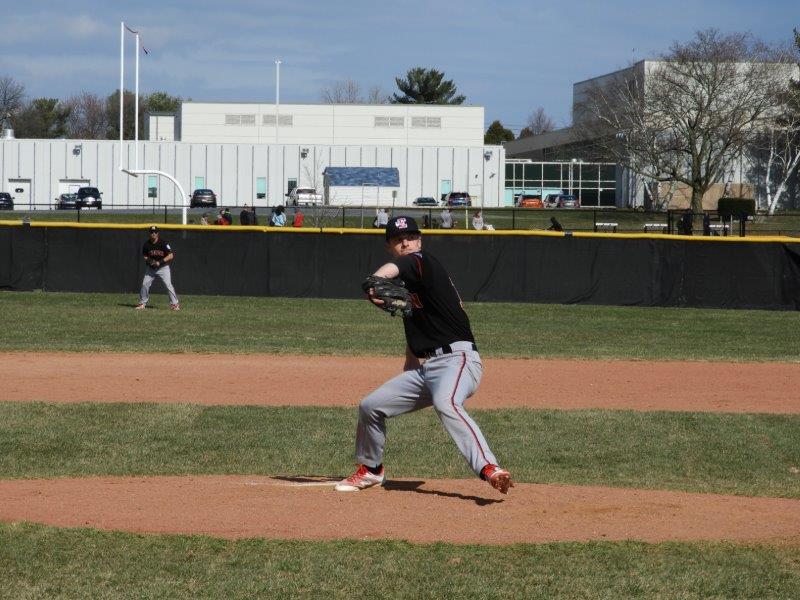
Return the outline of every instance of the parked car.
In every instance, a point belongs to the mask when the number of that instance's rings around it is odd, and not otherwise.
[[[438,206],[438,203],[435,198],[431,197],[419,197],[414,200],[412,204],[416,206]]]
[[[56,198],[55,208],[60,210],[75,209],[80,208],[80,204],[76,193],[64,193]]]
[[[76,194],[78,203],[81,208],[91,208],[102,209],[102,193],[95,187],[80,187]]]
[[[203,207],[217,207],[217,197],[213,190],[204,188],[199,189],[195,189],[191,196],[190,203],[190,208]]]
[[[558,198],[557,205],[558,208],[580,208],[580,200],[574,195],[562,195]]]
[[[286,194],[288,200],[287,204],[293,206],[311,205],[312,206],[323,204],[323,196],[317,192],[315,188],[304,188],[296,187],[288,194]]]
[[[520,194],[516,201],[516,206],[519,208],[544,208],[544,204],[541,197],[542,196],[530,194]]]
[[[471,199],[469,194],[465,192],[450,192],[445,198],[444,204],[451,207],[456,206],[471,206]]]
[[[580,200],[575,195],[569,194],[551,194],[546,197],[544,203],[546,207],[555,208],[580,208]]]
[[[8,193],[2,192],[0,195],[0,210],[14,210],[14,201],[13,203],[14,198]]]

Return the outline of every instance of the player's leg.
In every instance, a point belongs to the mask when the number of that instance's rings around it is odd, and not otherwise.
[[[140,297],[138,307],[142,307],[146,306],[149,300],[149,290],[155,278],[155,276],[152,270],[148,268],[145,273],[142,283],[140,293]]]
[[[161,278],[167,290],[171,307],[174,309],[179,306],[179,301],[171,281],[171,271],[169,266],[163,266],[157,271],[157,275]]]
[[[420,369],[405,372],[392,379],[363,399],[359,407],[359,418],[356,437],[356,456],[359,466],[355,473],[339,482],[334,489],[340,492],[354,492],[383,484],[385,476],[382,464],[386,431],[385,422],[387,418],[430,406],[430,396],[425,388]]]
[[[479,427],[464,409],[463,404],[477,389],[482,376],[482,366],[478,352],[468,351],[449,354],[428,360],[423,367],[424,380],[431,392],[433,405],[441,422],[476,475],[481,476],[481,472],[486,465],[496,465],[497,461]]]
[[[420,409],[431,405],[431,397],[425,385],[420,369],[414,369],[402,373],[388,381],[365,397],[359,405],[359,417],[356,436],[356,458],[359,463],[371,467],[376,467],[382,463],[386,432],[386,419]]]

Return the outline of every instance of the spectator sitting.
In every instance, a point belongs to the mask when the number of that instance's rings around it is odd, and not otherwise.
[[[208,218],[208,213],[203,213],[200,221],[200,225],[207,226],[205,225],[209,225]]]
[[[227,221],[226,225],[232,225],[233,219],[232,215],[229,209],[227,208],[223,208],[220,214],[221,214],[222,218]]]
[[[251,225],[255,224],[253,218],[254,214],[249,208],[246,203],[240,213],[240,224],[244,226]]]
[[[555,217],[550,217],[550,220],[551,224],[547,229],[547,230],[552,231],[556,231],[560,232],[564,230],[562,226]]]
[[[274,211],[270,218],[272,226],[281,227],[285,226],[286,222],[285,208],[280,204]]]
[[[486,229],[481,210],[475,212],[472,219],[472,223],[473,229],[478,230],[482,230]]]
[[[223,209],[220,209],[216,218],[214,224],[220,226],[226,226],[230,224],[225,217]]]
[[[295,210],[293,221],[292,223],[293,227],[303,227],[304,219],[304,214],[298,206]]]

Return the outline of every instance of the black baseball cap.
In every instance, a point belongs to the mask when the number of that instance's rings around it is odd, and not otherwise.
[[[398,216],[390,219],[387,224],[385,233],[387,241],[399,235],[406,234],[421,233],[416,222],[412,217]]]
[[[156,226],[152,226],[149,228],[149,232],[152,233],[157,233],[160,231],[158,227]]]

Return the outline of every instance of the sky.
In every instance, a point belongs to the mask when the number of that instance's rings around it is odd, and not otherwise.
[[[3,34],[0,38],[0,77],[9,76],[23,84],[29,97],[65,97],[85,91],[105,96],[119,87],[120,20],[140,32],[142,44],[150,53],[140,58],[140,92],[162,91],[199,101],[275,101],[275,59],[281,59],[280,98],[282,103],[320,102],[322,90],[337,81],[354,80],[365,90],[378,85],[387,94],[397,91],[395,78],[418,66],[442,70],[466,97],[466,104],[485,106],[486,125],[497,119],[516,133],[540,105],[559,127],[569,125],[573,84],[664,53],[675,42],[688,42],[698,30],[715,28],[724,33],[749,32],[766,43],[789,43],[794,27],[800,28],[800,0],[731,1],[707,0],[616,1],[517,1],[461,0],[457,2],[406,0],[400,2],[307,0],[303,2],[236,0],[179,2],[172,0],[124,2],[109,0],[32,1],[1,0]],[[134,41],[126,39],[126,88],[133,89]]]

